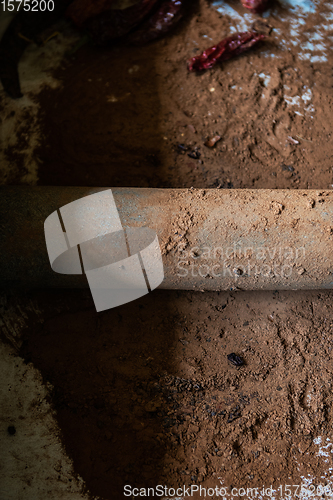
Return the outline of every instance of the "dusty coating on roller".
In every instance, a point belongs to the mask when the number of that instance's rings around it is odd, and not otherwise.
[[[166,277],[161,287],[166,288],[213,290],[330,288],[333,286],[332,245],[333,238],[332,207],[333,196],[331,191],[309,190],[305,191],[273,190],[230,190],[226,191],[189,189],[187,190],[175,190],[171,193],[152,193],[150,200],[151,205],[158,214],[160,238],[166,270]]]

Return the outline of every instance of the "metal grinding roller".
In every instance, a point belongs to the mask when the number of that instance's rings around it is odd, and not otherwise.
[[[316,190],[184,189],[111,188],[121,221],[123,228],[147,227],[156,231],[161,251],[165,278],[158,288],[173,289],[206,290],[305,289],[333,289],[333,192]],[[53,212],[67,204],[84,197],[110,188],[5,186],[1,188],[0,205],[1,216],[0,269],[1,286],[46,287],[88,287],[85,274],[72,275],[58,274],[51,269],[45,241],[44,221]]]

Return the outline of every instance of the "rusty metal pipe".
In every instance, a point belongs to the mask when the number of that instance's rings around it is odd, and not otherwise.
[[[253,190],[112,188],[123,228],[148,226],[156,231],[161,248],[165,278],[159,288],[176,289],[209,290],[298,289],[328,289],[333,287],[333,192],[312,190]],[[44,221],[52,212],[73,201],[106,188],[72,187],[40,187],[6,186],[1,188],[0,201],[1,224],[0,261],[0,278],[2,287],[14,286],[37,287],[87,287],[87,281],[85,275],[72,275],[58,274],[52,271],[48,257],[44,235]]]

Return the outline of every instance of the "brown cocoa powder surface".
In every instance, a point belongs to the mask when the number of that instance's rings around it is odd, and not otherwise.
[[[88,291],[46,291],[29,293],[44,315],[42,323],[30,313],[31,326],[24,334],[20,355],[40,369],[45,380],[53,385],[52,397],[66,450],[73,459],[76,472],[82,476],[91,494],[106,499],[123,498],[124,484],[140,487],[188,485],[250,487],[329,483],[332,473],[331,441],[332,437],[332,295],[331,291],[199,292],[158,290],[134,302],[97,314]],[[41,105],[40,122],[44,140],[38,150],[39,184],[107,186],[230,188],[331,189],[332,177],[332,133],[333,129],[332,52],[327,53],[327,62],[314,62],[298,58],[299,45],[285,49],[294,18],[279,7],[268,20],[274,29],[267,41],[250,52],[199,75],[187,72],[186,60],[194,54],[193,39],[200,50],[229,34],[232,21],[201,0],[190,15],[170,37],[144,47],[115,46],[104,50],[86,44],[67,59],[57,76],[62,82],[61,89],[44,89],[38,98]],[[316,34],[328,6],[323,1],[314,14],[307,17],[303,33]],[[244,359],[244,366],[236,367],[226,360],[232,351]],[[14,294],[7,301],[24,306],[26,295]],[[222,136],[212,149],[203,145],[209,137]],[[285,98],[286,86],[290,96],[298,98],[299,105],[289,105]],[[197,147],[201,155],[197,160],[187,155]],[[300,97],[311,88],[311,108],[307,100]],[[266,88],[263,73],[271,75]],[[243,15],[245,10],[230,2]],[[17,159],[17,173],[23,168]]]

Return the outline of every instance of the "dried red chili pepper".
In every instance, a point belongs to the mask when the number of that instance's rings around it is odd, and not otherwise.
[[[115,9],[105,10],[108,4],[101,5],[102,10],[97,14],[87,18],[90,11],[87,4],[87,12],[84,14],[77,15],[76,11],[68,9],[67,14],[76,22],[80,20],[81,26],[86,29],[95,42],[102,45],[114,39],[119,38],[127,34],[141,23],[148,16],[158,0],[140,0],[139,2],[125,9]],[[79,0],[77,0],[79,6]]]
[[[241,0],[242,5],[249,10],[254,13],[261,13],[267,8],[268,0]]]
[[[147,16],[149,16],[152,9],[159,0],[141,0],[141,1],[125,9],[110,10],[88,20],[85,25],[90,34],[97,43],[102,44],[114,39],[126,35],[144,21]]]
[[[184,0],[164,0],[158,9],[148,20],[143,23],[131,38],[129,41],[141,43],[146,43],[166,34],[181,19],[183,12]]]
[[[71,18],[74,23],[79,27],[83,25],[86,20],[112,8],[112,4],[114,3],[114,0],[73,0],[66,11],[66,15]]]
[[[208,69],[212,67],[218,62],[230,59],[246,51],[262,40],[267,37],[263,34],[252,32],[243,32],[239,33],[236,33],[224,39],[216,45],[213,46],[207,49],[200,55],[191,58],[188,62],[188,67],[189,71],[196,70],[198,71]]]

